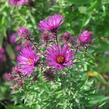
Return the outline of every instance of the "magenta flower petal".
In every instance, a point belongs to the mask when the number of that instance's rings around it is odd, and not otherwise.
[[[27,5],[29,2],[29,0],[10,0],[8,1],[10,5],[14,6],[18,6]]]
[[[27,46],[27,47],[21,49],[20,53],[17,58],[17,67],[18,71],[22,73],[24,75],[29,75],[27,76],[31,75],[31,74],[33,71],[37,62],[39,59],[39,57],[32,48],[31,46]]]
[[[47,47],[46,54],[46,61],[48,65],[49,66],[56,69],[61,70],[65,68],[66,67],[70,67],[72,64],[73,63],[72,60],[74,57],[74,53],[72,49],[67,45],[64,45],[63,47],[59,45],[54,45],[52,46],[48,48]]]
[[[38,26],[40,30],[44,31],[45,30],[51,31],[55,31],[60,27],[63,22],[63,16],[56,14],[52,16],[50,16],[46,19],[40,21]]]

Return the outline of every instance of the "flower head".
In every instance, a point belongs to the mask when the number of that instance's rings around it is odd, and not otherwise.
[[[86,44],[91,42],[92,38],[92,32],[86,30],[82,32],[79,37],[79,42],[82,44]]]
[[[21,37],[24,38],[22,37],[26,38],[30,36],[31,34],[31,32],[25,27],[20,27],[17,32],[19,37]]]
[[[32,48],[31,46],[27,46],[27,47],[21,49],[20,53],[17,58],[17,65],[18,71],[22,73],[24,75],[30,76],[34,69],[36,64],[39,59],[39,57]]]
[[[70,67],[72,64],[73,63],[72,60],[74,57],[73,49],[72,51],[71,48],[67,45],[65,44],[63,47],[59,45],[54,45],[48,48],[46,54],[46,59],[47,63],[49,66],[59,70],[64,69],[66,67]]]
[[[11,34],[11,35],[9,39],[9,41],[11,44],[15,44],[16,42],[16,35],[17,37],[16,33],[15,33]]]
[[[13,6],[18,6],[27,5],[29,2],[29,0],[9,0],[9,4]]]
[[[51,16],[50,16],[46,19],[40,21],[39,24],[39,29],[42,30],[55,31],[58,29],[63,22],[63,16],[56,14]]]

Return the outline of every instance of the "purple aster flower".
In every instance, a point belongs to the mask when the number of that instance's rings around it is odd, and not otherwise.
[[[41,30],[45,30],[52,31],[53,32],[57,30],[63,22],[63,16],[56,14],[51,16],[50,16],[46,19],[40,21],[39,24],[39,29]]]
[[[27,5],[29,2],[29,0],[9,0],[9,4],[13,6],[18,6]]]
[[[34,69],[36,64],[39,59],[39,56],[35,53],[35,49],[34,51],[31,46],[27,46],[27,47],[21,49],[20,53],[17,58],[17,67],[18,71],[22,73],[24,75],[30,76]]]
[[[87,44],[91,42],[92,38],[92,32],[86,30],[84,31],[80,34],[79,39],[78,39],[81,44]]]
[[[72,49],[71,51],[71,48],[67,45],[65,44],[63,47],[59,45],[54,45],[48,48],[46,52],[46,59],[47,63],[49,66],[59,70],[66,68],[64,67],[69,67],[73,64],[72,60],[74,57],[74,53]]]
[[[3,48],[0,48],[0,63],[4,62],[6,60],[5,51]]]
[[[30,36],[31,34],[31,32],[25,27],[20,27],[17,32],[19,37],[24,38],[22,37],[26,38]]]

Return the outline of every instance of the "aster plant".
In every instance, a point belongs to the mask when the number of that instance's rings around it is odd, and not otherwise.
[[[18,104],[19,104],[27,106],[32,107],[35,109],[92,109],[96,104],[99,105],[99,102],[94,103],[92,98],[97,95],[97,91],[95,91],[95,87],[94,84],[95,80],[94,79],[90,79],[89,75],[87,73],[88,70],[92,70],[94,69],[89,69],[89,66],[93,65],[94,59],[92,55],[94,51],[92,50],[91,45],[93,41],[92,40],[92,32],[86,30],[82,32],[77,36],[79,37],[73,37],[70,32],[61,33],[60,30],[59,32],[61,26],[64,22],[64,18],[63,16],[59,14],[55,14],[45,19],[40,21],[38,25],[38,29],[41,30],[40,42],[36,44],[35,45],[35,40],[32,39],[32,36],[30,30],[29,30],[25,27],[21,27],[17,30],[17,35],[22,41],[20,49],[18,51],[16,59],[16,64],[12,70],[11,72],[7,73],[4,75],[4,79],[7,80],[11,87],[12,91],[12,95],[15,95],[11,98]]]

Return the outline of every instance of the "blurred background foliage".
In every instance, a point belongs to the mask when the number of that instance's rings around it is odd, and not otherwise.
[[[7,36],[6,32],[8,29],[16,31],[19,26],[27,26],[31,30],[33,35],[37,42],[39,41],[39,37],[40,35],[39,31],[37,27],[39,21],[44,18],[55,13],[59,13],[63,15],[65,18],[65,22],[61,28],[61,32],[62,32],[66,31],[71,32],[74,37],[79,36],[80,32],[86,29],[93,31],[93,44],[91,45],[94,50],[95,50],[93,54],[89,54],[94,56],[95,57],[96,67],[93,67],[96,72],[100,75],[98,78],[99,82],[100,82],[104,85],[101,89],[101,90],[106,92],[106,94],[109,93],[109,89],[107,84],[109,81],[109,13],[109,0],[33,0],[33,2],[30,6],[14,7],[10,6],[6,0],[0,0],[0,47],[4,46],[4,40],[6,40]],[[0,75],[4,72],[9,70],[11,65],[15,63],[10,61],[9,59],[8,62],[2,65],[2,67],[0,64]],[[9,56],[13,61],[16,57],[13,55],[15,51],[13,49],[10,45],[7,45],[6,48]],[[1,100],[5,96],[4,92],[7,92],[7,90],[3,83],[0,83],[1,84],[0,91],[0,98]],[[109,107],[105,108],[108,109],[108,108]]]

